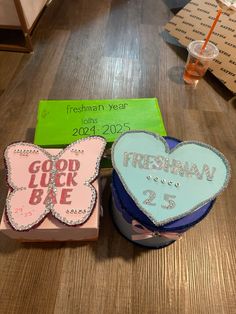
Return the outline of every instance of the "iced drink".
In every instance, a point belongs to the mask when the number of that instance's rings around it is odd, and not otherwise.
[[[206,46],[204,50],[202,50],[202,47],[204,43],[204,41],[198,40],[199,41],[194,41],[189,44],[187,48],[188,50],[188,57],[185,68],[184,75],[184,81],[189,84],[196,86],[199,80],[203,77],[207,70],[212,60],[216,58],[218,56],[219,52],[218,48],[213,44],[209,42]]]

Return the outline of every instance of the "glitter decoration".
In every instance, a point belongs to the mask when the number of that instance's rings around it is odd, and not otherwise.
[[[93,136],[76,141],[61,151],[56,155],[52,155],[46,150],[33,144],[21,142],[10,145],[6,148],[4,155],[8,172],[8,183],[12,190],[7,197],[6,204],[6,215],[10,224],[15,230],[22,231],[28,230],[39,224],[44,218],[49,213],[62,222],[70,226],[79,225],[85,222],[91,215],[97,199],[97,194],[96,190],[91,183],[97,178],[99,171],[100,161],[107,142],[101,137],[97,136]],[[70,154],[73,149],[84,153],[76,157]],[[16,210],[16,208],[24,208],[24,219]],[[62,169],[66,164],[66,169],[60,170],[59,164],[62,164]],[[81,204],[79,200],[83,197],[82,193],[86,193]],[[76,172],[73,168],[75,164],[78,166]],[[43,180],[42,179],[42,174],[46,174]],[[44,179],[47,175],[48,180]],[[35,167],[30,171],[31,167]],[[63,183],[59,180],[63,179]]]
[[[111,157],[113,166],[122,184],[139,209],[157,226],[161,226],[186,216],[192,213],[217,197],[227,186],[229,182],[231,171],[229,163],[223,154],[213,147],[207,144],[196,141],[188,141],[177,144],[174,148],[170,149],[168,144],[163,137],[151,132],[136,130],[123,133],[113,144]],[[124,170],[120,161],[124,149],[128,155],[130,142],[132,143],[132,153],[135,149],[135,154],[140,156],[149,155],[156,163],[152,162],[151,167],[153,178],[157,172],[160,176],[165,173],[166,184],[147,186],[155,192],[157,197],[151,201],[158,203],[155,210],[148,206],[148,201],[143,199],[142,191],[136,183],[139,179],[142,183],[142,174],[146,176],[146,171],[141,167],[137,167],[135,172],[131,162]],[[173,210],[173,202],[169,205],[169,209],[168,214],[163,212],[162,205],[164,195],[168,194],[170,187],[174,187],[176,196],[175,200],[176,206]],[[194,185],[198,185],[194,200],[187,193],[189,185],[191,193],[195,193]],[[201,159],[191,157],[193,148],[199,155]],[[202,197],[204,186],[207,186],[207,192]],[[134,179],[133,182],[130,177],[132,172]],[[155,152],[155,141],[157,144],[157,148]],[[145,181],[143,181],[143,188],[145,188]],[[162,211],[163,215],[159,215],[159,211]],[[163,161],[166,163],[163,168]],[[145,141],[147,141],[147,145],[145,147]],[[133,144],[137,142],[137,147]],[[177,206],[180,202],[181,207]],[[178,176],[179,182],[177,181]]]

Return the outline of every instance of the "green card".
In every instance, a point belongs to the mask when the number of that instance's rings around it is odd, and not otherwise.
[[[111,145],[117,137],[129,130],[145,130],[157,133],[163,136],[167,134],[163,122],[157,99],[155,98],[147,98],[145,99],[123,99],[101,100],[44,100],[40,101],[38,111],[38,118],[34,142],[36,144],[43,147],[63,147],[78,139],[95,135],[99,135],[105,138]]]

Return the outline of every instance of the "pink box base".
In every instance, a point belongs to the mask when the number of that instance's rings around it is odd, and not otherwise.
[[[0,231],[9,237],[18,240],[22,242],[37,242],[60,241],[93,241],[97,240],[99,232],[100,201],[99,185],[99,181],[97,178],[92,184],[97,192],[97,200],[95,206],[91,215],[87,221],[84,224],[76,226],[68,226],[62,223],[55,218],[49,213],[42,222],[35,228],[33,228],[28,231],[17,231],[12,228],[8,222],[6,218],[5,210],[4,210],[1,221],[0,227]],[[47,149],[52,154],[56,154],[60,150],[56,149]]]
[[[50,214],[48,214],[42,223],[38,226],[28,231],[22,231],[20,232],[13,229],[9,224],[6,218],[5,211],[4,210],[0,226],[0,231],[9,237],[23,242],[36,242],[59,241],[93,241],[97,240],[99,231],[99,223],[100,207],[99,192],[98,181],[96,180],[93,184],[97,192],[97,201],[95,205],[94,209],[90,217],[83,225],[79,226],[68,226],[60,222],[56,219]]]

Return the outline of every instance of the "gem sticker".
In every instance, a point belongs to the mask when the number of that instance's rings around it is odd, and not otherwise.
[[[122,183],[130,196],[135,202],[139,209],[151,219],[155,225],[162,225],[188,215],[213,199],[227,186],[230,176],[230,166],[224,155],[214,148],[204,143],[190,141],[181,143],[171,150],[170,149],[165,139],[153,133],[142,131],[131,131],[123,134],[117,139],[112,148],[112,163]]]

